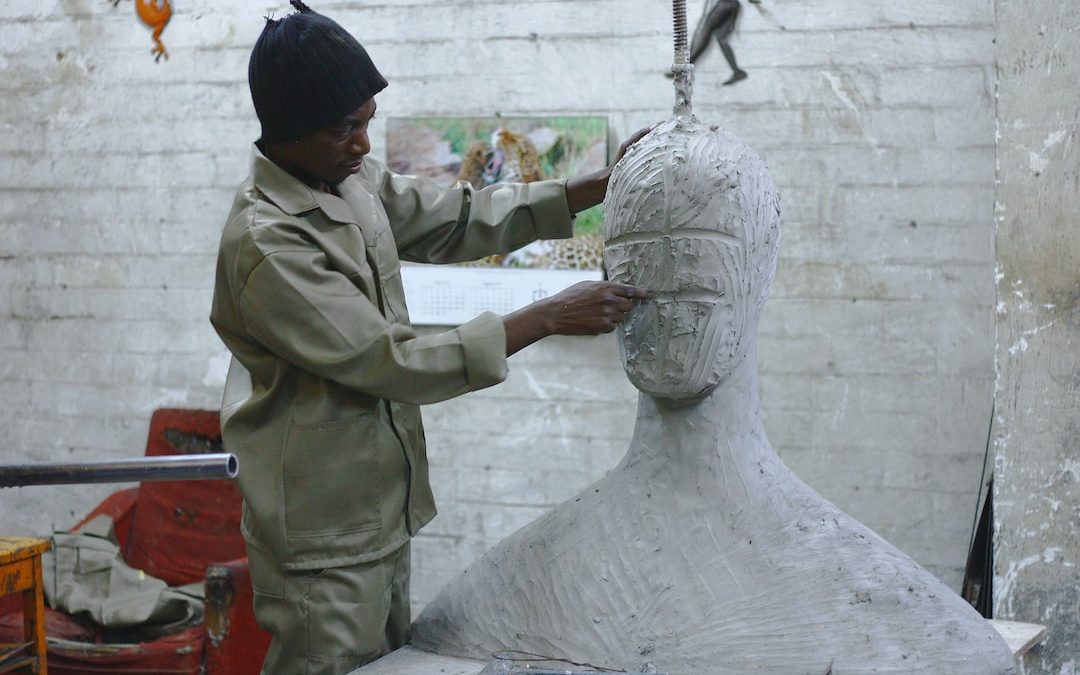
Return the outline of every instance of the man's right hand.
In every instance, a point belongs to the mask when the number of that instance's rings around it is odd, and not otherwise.
[[[549,298],[541,300],[504,317],[507,339],[507,357],[547,335],[595,335],[612,331],[618,323],[622,322],[636,301],[647,299],[651,295],[646,289],[608,281],[587,281],[576,284]]]
[[[552,305],[552,327],[551,334],[568,335],[593,335],[610,332],[625,319],[625,315],[633,306],[633,301],[649,298],[649,291],[633,286],[606,281],[586,281],[573,285],[545,301]]]

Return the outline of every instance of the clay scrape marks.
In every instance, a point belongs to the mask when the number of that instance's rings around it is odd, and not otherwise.
[[[638,230],[619,235],[607,241],[606,246],[611,247],[622,246],[637,243],[654,242],[662,237],[696,239],[722,242],[730,246],[741,246],[742,242],[738,237],[724,232],[698,227],[679,227],[667,232],[660,230]]]

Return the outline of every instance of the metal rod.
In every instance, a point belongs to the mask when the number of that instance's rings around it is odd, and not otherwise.
[[[691,101],[692,97],[693,65],[689,60],[688,29],[686,14],[686,0],[673,0],[674,40],[674,60],[671,70],[674,77],[675,100],[674,114],[678,119],[686,121],[694,120]]]
[[[49,463],[14,465],[0,465],[0,488],[23,486],[187,480],[202,480],[235,479],[238,474],[238,459],[232,453],[156,456],[122,460],[109,460],[74,463]]]
[[[674,45],[674,65],[684,65],[689,63],[688,30],[686,4],[686,0],[673,0]]]
[[[0,650],[5,650],[0,657],[0,672],[9,672],[17,668],[29,665],[40,665],[36,656],[25,654],[35,645],[34,641],[24,643],[15,645],[0,645]]]

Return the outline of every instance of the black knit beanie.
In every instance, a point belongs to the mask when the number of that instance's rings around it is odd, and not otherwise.
[[[388,85],[358,41],[336,22],[312,10],[299,0],[290,0],[298,11],[280,20],[267,18],[265,26],[253,49],[249,63],[249,84],[255,109],[262,126],[262,143],[273,143],[297,140],[352,113]]]

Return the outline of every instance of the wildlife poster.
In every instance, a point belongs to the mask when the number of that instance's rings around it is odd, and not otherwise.
[[[556,178],[568,178],[605,168],[608,156],[608,133],[606,117],[563,116],[559,117],[486,117],[390,118],[387,122],[387,164],[394,172],[429,177],[447,187],[463,179],[478,189],[497,183],[524,182]],[[578,213],[573,239],[548,242],[538,242],[504,256],[494,256],[464,265],[474,267],[564,270],[601,270],[603,248],[602,231],[603,205]]]

